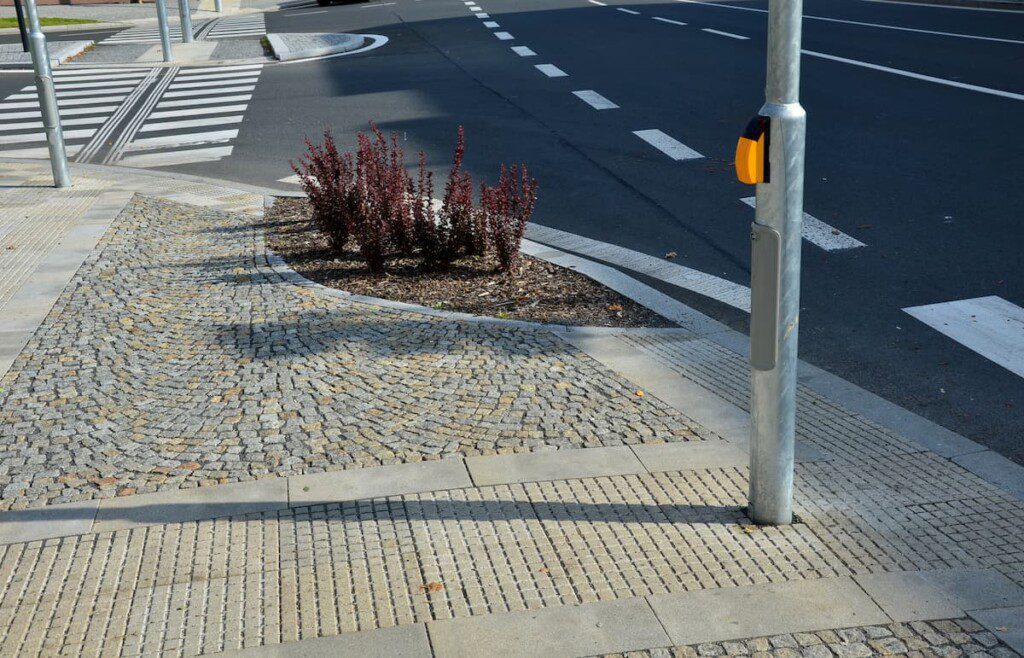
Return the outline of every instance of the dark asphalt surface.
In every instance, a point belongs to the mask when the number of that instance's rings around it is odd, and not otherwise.
[[[287,160],[300,154],[302,137],[330,125],[344,145],[371,120],[402,135],[410,159],[422,148],[439,174],[445,170],[457,125],[466,125],[469,170],[478,177],[493,179],[501,162],[525,161],[542,185],[535,221],[660,257],[675,250],[678,263],[748,286],[750,208],[739,202],[754,190],[735,181],[731,163],[736,136],[763,101],[766,18],[764,0],[726,2],[741,9],[685,3],[624,2],[602,8],[581,0],[480,0],[480,6],[516,39],[501,42],[458,0],[398,0],[394,2],[297,8],[267,14],[268,31],[355,31],[386,35],[390,43],[369,53],[318,61],[265,67],[230,159],[168,169],[272,186],[289,172]],[[1024,380],[904,313],[903,307],[995,295],[1024,307],[1024,270],[1022,101],[811,57],[803,58],[802,102],[809,114],[805,211],[869,245],[852,251],[826,252],[805,241],[801,329],[802,358],[1024,463]],[[805,4],[804,49],[1018,94],[1024,93],[1024,45],[818,20],[828,18],[1024,42],[1024,14],[845,0],[807,0]],[[706,156],[700,160],[675,162],[631,134],[640,129],[660,129]],[[662,285],[660,289],[739,328],[745,328],[746,314],[685,291]],[[598,113],[570,93],[591,88],[621,107]],[[549,80],[533,66],[552,63],[570,75]],[[509,50],[511,45],[527,45],[539,56],[523,59]],[[750,37],[742,41],[700,31],[704,27]],[[680,26],[653,21],[653,15],[689,24]],[[626,6],[641,15],[615,11]]]

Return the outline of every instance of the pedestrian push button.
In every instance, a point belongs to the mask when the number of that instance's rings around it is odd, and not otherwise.
[[[746,184],[752,184],[769,182],[769,164],[768,155],[770,131],[770,118],[759,115],[753,118],[747,125],[737,144],[735,159],[735,168],[739,181]]]

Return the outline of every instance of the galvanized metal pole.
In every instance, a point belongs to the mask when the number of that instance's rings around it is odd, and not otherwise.
[[[35,73],[35,82],[41,110],[42,121],[47,140],[52,172],[55,186],[61,188],[72,186],[66,152],[55,93],[48,49],[45,36],[42,32],[34,0],[25,0],[25,10],[28,21],[29,33],[29,45]]]
[[[172,49],[169,32],[166,8],[166,0],[156,0],[156,8],[159,28],[163,55],[163,61],[168,62],[172,61],[173,57]]]
[[[770,118],[768,150],[769,175],[766,181],[757,185],[755,222],[752,232],[751,362],[752,366],[750,518],[758,524],[791,524],[794,458],[795,409],[803,205],[804,157],[806,114],[799,102],[802,0],[769,0],[766,102],[759,114]]]
[[[178,0],[179,4],[180,22],[181,26],[182,38],[182,43],[189,43],[193,42],[193,30],[190,9],[189,0]]]
[[[14,2],[19,32],[23,48],[23,52],[28,52],[29,50],[28,32],[21,3],[21,0],[14,0]]]
[[[215,11],[219,13],[223,12],[222,11],[222,0],[215,0]]]

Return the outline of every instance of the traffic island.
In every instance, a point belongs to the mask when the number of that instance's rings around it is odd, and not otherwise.
[[[277,33],[267,35],[267,39],[276,58],[281,61],[286,61],[328,56],[350,52],[365,46],[367,39],[363,35],[344,33]]]

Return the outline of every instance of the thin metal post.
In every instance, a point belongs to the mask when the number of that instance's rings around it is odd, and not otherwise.
[[[14,0],[14,2],[19,32],[23,48],[23,52],[28,52],[29,50],[28,32],[21,3],[21,0]]]
[[[160,34],[163,56],[163,61],[168,62],[172,61],[173,57],[172,49],[169,32],[166,8],[166,0],[156,0],[156,8]]]
[[[219,13],[223,12],[222,11],[222,0],[215,0],[215,11]]]
[[[770,118],[769,149],[769,175],[766,182],[757,184],[755,224],[752,238],[767,234],[775,243],[774,250],[754,245],[751,271],[772,272],[772,276],[752,277],[751,353],[752,379],[749,512],[755,523],[777,525],[791,523],[794,459],[795,403],[797,380],[797,351],[803,207],[804,159],[806,114],[799,102],[802,0],[769,0],[766,102],[759,114]],[[759,330],[758,338],[772,347],[754,358],[755,324]],[[765,260],[775,260],[774,268],[765,268]],[[771,301],[754,303],[754,298]]]
[[[62,188],[71,186],[69,169],[54,87],[48,49],[45,36],[42,32],[34,0],[25,0],[25,7],[29,28],[29,43],[35,74],[35,80],[41,111],[43,126],[46,135],[55,187]]]
[[[178,0],[179,6],[180,20],[183,43],[192,43],[194,39],[189,0]]]

